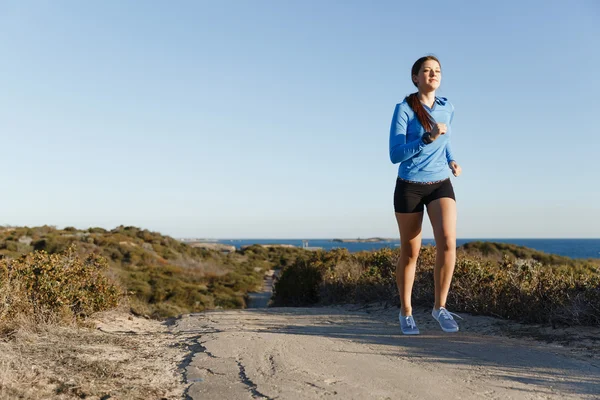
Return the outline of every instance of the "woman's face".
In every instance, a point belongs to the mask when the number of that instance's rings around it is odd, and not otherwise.
[[[433,91],[437,89],[440,85],[441,81],[441,68],[438,62],[434,60],[426,60],[421,66],[418,75],[413,75],[413,81],[416,83],[419,90],[429,91]]]

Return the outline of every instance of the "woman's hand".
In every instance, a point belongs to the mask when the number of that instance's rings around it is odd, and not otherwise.
[[[444,134],[447,132],[447,128],[446,124],[442,123],[436,123],[433,127],[433,128],[430,134],[430,138],[433,140],[437,139],[439,136]]]
[[[449,162],[449,166],[452,171],[454,176],[457,177],[461,174],[462,170],[460,166],[454,161],[450,161],[452,162]]]

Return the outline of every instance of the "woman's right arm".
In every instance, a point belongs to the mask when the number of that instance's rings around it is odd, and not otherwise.
[[[426,145],[421,138],[408,143],[406,141],[407,137],[408,117],[408,113],[402,108],[400,104],[397,104],[394,113],[390,130],[389,149],[391,162],[395,164],[405,161],[418,154]]]

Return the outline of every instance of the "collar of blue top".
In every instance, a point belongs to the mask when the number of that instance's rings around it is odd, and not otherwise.
[[[444,105],[447,103],[448,99],[444,97],[437,97],[436,95],[435,100],[435,102],[438,104],[443,106]]]

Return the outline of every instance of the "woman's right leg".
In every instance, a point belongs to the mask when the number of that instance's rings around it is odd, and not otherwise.
[[[400,298],[402,315],[407,316],[412,315],[411,297],[415,274],[417,260],[421,245],[421,231],[423,216],[424,212],[416,212],[412,213],[396,213],[396,219],[399,227],[401,251],[396,270],[396,279]]]

